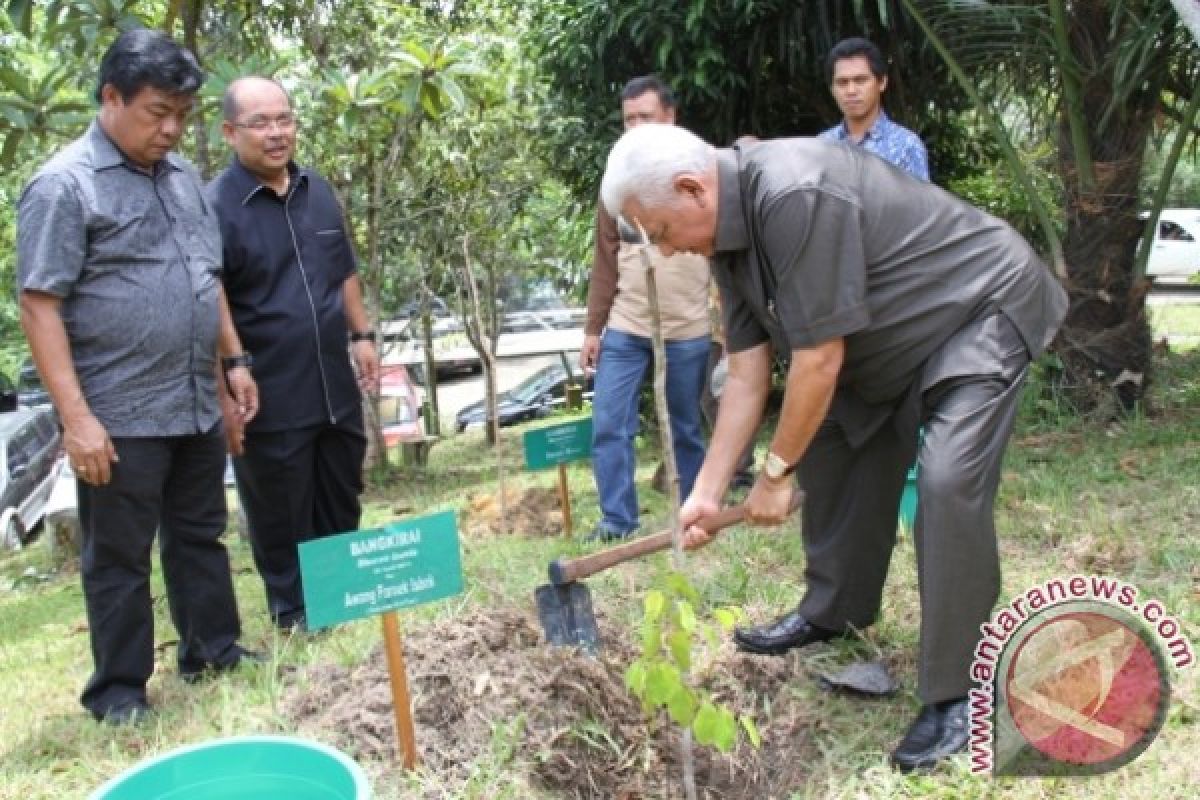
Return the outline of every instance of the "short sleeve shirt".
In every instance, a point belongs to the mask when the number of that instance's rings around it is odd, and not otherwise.
[[[249,432],[274,432],[333,422],[359,413],[361,398],[348,352],[348,331],[344,302],[344,283],[356,272],[356,260],[341,209],[331,186],[311,170],[292,165],[288,192],[283,197],[263,184],[235,159],[208,187],[208,194],[219,216],[225,266],[223,276],[228,303],[243,346],[254,357],[254,371],[260,394],[260,412],[247,428]]]
[[[193,166],[171,153],[150,174],[132,166],[95,121],[83,136],[65,148],[35,174],[18,201],[17,271],[20,290],[43,292],[62,299],[61,312],[75,369],[90,409],[112,437],[187,435],[211,431],[221,418],[216,392],[216,345],[219,321],[218,284],[221,260],[218,223]]]
[[[770,340],[783,353],[843,337],[846,346],[839,384],[867,405],[895,403],[913,383],[925,361],[954,333],[970,321],[998,310],[1010,318],[1033,356],[1043,352],[1066,312],[1066,294],[1030,247],[1010,226],[933,185],[918,180],[857,149],[813,139],[783,139],[718,152],[718,215],[713,272],[723,292],[729,351],[736,352]]]

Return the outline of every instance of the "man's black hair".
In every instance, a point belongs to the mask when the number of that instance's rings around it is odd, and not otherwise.
[[[875,77],[881,79],[887,75],[887,63],[880,48],[872,42],[864,38],[858,37],[851,37],[840,41],[829,51],[825,64],[826,77],[828,86],[832,84],[835,66],[838,61],[859,56],[865,56],[871,70]]]
[[[100,101],[104,85],[111,84],[127,103],[143,88],[149,87],[173,94],[191,95],[196,93],[204,82],[205,76],[192,53],[163,32],[141,28],[123,32],[112,44],[104,54],[100,67],[95,94],[96,101]]]
[[[651,74],[633,78],[624,85],[619,98],[622,102],[639,97],[650,91],[656,92],[661,104],[664,109],[674,109],[677,105],[672,89],[656,75]]]

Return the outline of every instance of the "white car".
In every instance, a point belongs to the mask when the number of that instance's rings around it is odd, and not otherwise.
[[[5,547],[14,549],[22,546],[29,533],[42,521],[64,462],[61,456],[61,434],[53,410],[19,409],[0,414],[0,541]]]
[[[1200,274],[1200,209],[1163,209],[1160,215],[1145,273],[1156,283],[1188,283]]]

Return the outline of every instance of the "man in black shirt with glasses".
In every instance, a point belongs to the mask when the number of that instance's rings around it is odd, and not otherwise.
[[[276,81],[248,76],[232,82],[225,95],[223,133],[236,158],[208,187],[223,234],[224,282],[234,323],[252,360],[260,391],[260,413],[243,427],[233,406],[225,408],[239,492],[247,515],[255,562],[264,581],[271,618],[282,629],[307,626],[296,545],[309,539],[358,528],[361,511],[362,467],[366,449],[360,391],[371,391],[378,381],[378,357],[363,301],[355,257],[341,207],[330,185],[313,171],[293,163],[297,124],[287,93]]]

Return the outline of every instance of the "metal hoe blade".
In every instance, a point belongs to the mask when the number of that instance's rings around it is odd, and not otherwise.
[[[594,614],[589,590],[583,583],[572,582],[561,586],[547,584],[536,588],[535,597],[539,619],[548,642],[553,645],[564,646],[577,646],[594,656],[600,648],[600,637]]]

